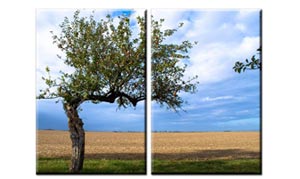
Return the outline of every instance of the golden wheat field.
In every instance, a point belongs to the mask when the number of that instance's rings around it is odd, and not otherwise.
[[[120,133],[114,132],[86,132],[85,151],[85,158],[110,159],[124,159],[128,160],[133,159],[145,159],[145,134],[141,132],[132,133],[128,132],[125,133],[121,132]],[[71,142],[68,131],[39,130],[37,133],[37,158],[70,158],[71,154]]]
[[[183,133],[152,133],[152,145],[153,155],[154,159],[169,159],[173,160],[184,159],[198,160],[221,159],[231,159],[254,158],[260,158],[260,132],[201,132]]]
[[[179,160],[183,159],[198,160],[223,159],[260,158],[260,132],[193,132],[175,133],[169,132],[167,133],[152,133],[152,154],[155,159],[162,159]],[[122,159],[126,160],[137,159],[145,160],[145,134],[141,132],[140,133],[120,132],[86,132],[85,158],[102,159]],[[67,131],[38,130],[37,133],[37,156],[40,158],[70,158],[71,154],[71,142]]]

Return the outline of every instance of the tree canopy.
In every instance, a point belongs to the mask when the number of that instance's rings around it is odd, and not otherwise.
[[[140,30],[137,37],[132,38],[132,30],[130,26],[130,19],[125,16],[118,16],[119,21],[117,25],[114,25],[114,19],[109,15],[97,22],[92,14],[90,17],[79,17],[79,11],[75,11],[72,22],[67,16],[60,26],[61,30],[61,34],[57,35],[53,33],[53,43],[65,54],[65,58],[59,56],[59,59],[63,60],[65,64],[73,68],[74,72],[70,74],[61,71],[61,76],[57,79],[51,79],[50,70],[47,66],[46,70],[49,77],[42,77],[48,87],[41,91],[39,98],[61,98],[65,103],[79,105],[85,101],[91,101],[95,103],[104,102],[114,103],[116,99],[119,106],[127,107],[129,105],[137,106],[135,105],[146,98],[145,89],[145,80],[146,76],[145,71],[146,56],[145,51],[146,42],[145,29],[145,17],[137,17],[137,22]]]
[[[73,105],[78,106],[85,101],[92,101],[93,103],[106,102],[112,103],[117,102],[119,107],[135,106],[138,102],[146,99],[146,25],[145,17],[137,17],[137,21],[139,28],[139,34],[134,38],[130,22],[130,18],[126,16],[118,16],[118,22],[116,26],[114,18],[109,15],[97,22],[92,14],[90,17],[79,17],[80,11],[75,11],[72,21],[66,17],[60,25],[61,31],[59,35],[52,33],[53,42],[65,55],[65,57],[58,56],[64,63],[74,69],[73,73],[60,72],[60,77],[56,79],[52,79],[50,73],[50,68],[46,68],[48,76],[42,78],[48,87],[40,91],[38,98],[58,98],[64,102]],[[179,44],[169,43],[165,43],[165,39],[172,36],[184,23],[180,23],[176,29],[171,29],[161,30],[164,19],[157,21],[151,18],[151,36],[152,40],[151,53],[152,71],[151,75],[152,89],[152,99],[160,104],[176,111],[181,107],[184,101],[179,95],[181,91],[194,93],[196,89],[196,84],[192,81],[197,77],[192,77],[185,81],[184,74],[187,65],[179,65],[180,60],[189,58],[188,54],[190,49],[196,44],[188,41],[184,41]]]

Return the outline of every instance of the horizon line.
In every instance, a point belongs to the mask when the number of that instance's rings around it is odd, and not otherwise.
[[[155,133],[173,133],[171,132],[177,133],[192,132],[190,133],[197,132],[261,132],[261,130],[205,130],[207,131],[203,130],[195,131],[196,130],[190,131],[185,131],[167,130],[154,131],[156,130],[150,132]],[[85,132],[113,132],[117,133],[128,132],[142,132],[146,133],[146,131],[142,131],[128,130],[85,130]],[[68,129],[64,130],[58,129],[35,129],[38,131],[68,131]]]

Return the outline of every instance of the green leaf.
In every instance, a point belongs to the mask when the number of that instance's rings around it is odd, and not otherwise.
[[[47,72],[48,72],[49,74],[50,70],[48,66],[47,65],[45,69],[46,71]]]

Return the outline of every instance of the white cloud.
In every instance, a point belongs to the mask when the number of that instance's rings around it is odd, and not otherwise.
[[[51,77],[54,79],[59,77],[59,71],[70,72],[73,70],[64,64],[63,61],[58,59],[57,55],[63,56],[62,52],[58,49],[56,45],[52,43],[53,41],[51,31],[55,34],[59,34],[60,30],[59,25],[63,20],[65,16],[69,17],[73,14],[75,10],[65,10],[63,9],[59,10],[41,9],[36,11],[36,66],[37,90],[45,88],[45,82],[40,78],[47,75],[45,71],[46,66],[50,67],[51,73]]]
[[[180,22],[184,21],[183,15],[184,11],[182,10],[175,10],[174,12],[174,9],[153,9],[149,12],[151,12],[151,14],[155,20],[164,19],[165,19],[165,21],[162,28],[163,30],[166,29],[176,28]]]
[[[259,118],[247,118],[245,119],[231,120],[223,122],[219,122],[215,124],[222,127],[236,127],[251,126],[259,124]]]
[[[245,61],[243,60],[250,57],[255,53],[257,48],[259,45],[259,37],[244,37],[240,43],[235,43],[227,42],[204,44],[198,47],[195,47],[192,51],[190,61],[192,65],[187,68],[187,74],[194,76],[198,75],[198,79],[200,83],[205,84],[203,83],[208,83],[217,82],[228,79],[230,77],[234,74],[232,68],[237,60],[241,61]]]
[[[206,97],[201,100],[205,102],[208,101],[208,102],[212,101],[225,100],[232,99],[235,97],[231,96],[218,96],[220,97],[216,97],[210,98],[212,97]]]
[[[135,18],[139,16],[141,17],[145,16],[145,9],[134,9],[134,11],[131,15],[131,17],[134,17]]]
[[[254,16],[258,18],[258,11],[256,10],[235,11],[231,12],[223,11],[192,11],[189,15],[188,11],[168,10],[156,10],[152,12],[156,18],[165,18],[165,21],[163,25],[164,28],[175,28],[179,22],[187,22],[172,38],[165,42],[178,43],[183,40],[198,41],[198,45],[193,48],[190,52],[190,58],[189,60],[190,64],[186,71],[186,77],[189,76],[189,77],[197,75],[200,85],[222,81],[228,79],[234,75],[232,68],[237,60],[242,61],[247,58],[249,58],[256,53],[256,50],[259,46],[259,36],[254,36],[248,33],[247,26],[249,19]],[[254,29],[258,32],[259,32],[259,29]]]
[[[248,114],[250,111],[246,109],[246,110],[237,111],[236,114]]]
[[[145,10],[143,9],[138,9],[136,10],[131,14],[129,18],[130,18],[130,20],[131,24],[135,24],[132,26],[131,25],[132,35],[132,39],[137,38],[138,38],[140,32],[140,28],[138,23],[137,20],[138,15],[140,17],[144,17],[145,15]]]
[[[241,32],[245,32],[245,31],[247,27],[243,24],[241,23],[237,23],[235,26],[235,28],[241,31]]]
[[[213,110],[211,113],[211,115],[216,116],[218,116],[223,114],[227,111],[223,109],[216,109],[218,110]]]
[[[191,122],[183,121],[177,121],[173,122],[170,122],[170,124],[175,125],[180,125],[191,124]]]
[[[243,9],[239,11],[236,17],[237,20],[246,20],[253,17],[253,16],[257,16],[257,15],[260,10],[261,9]]]

